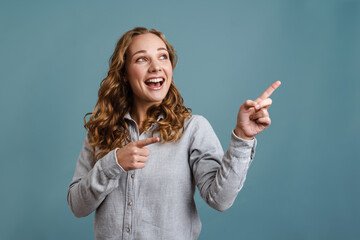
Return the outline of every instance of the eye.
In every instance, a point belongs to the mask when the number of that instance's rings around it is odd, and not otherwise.
[[[140,57],[136,59],[136,62],[145,62],[146,60],[146,58],[144,57]]]
[[[164,54],[159,57],[161,58],[159,59],[164,60],[168,59],[168,58],[167,54]]]

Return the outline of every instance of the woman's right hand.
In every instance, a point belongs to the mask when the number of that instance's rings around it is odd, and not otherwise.
[[[117,150],[116,152],[117,160],[120,166],[126,171],[144,168],[148,159],[149,154],[150,156],[150,151],[146,146],[160,141],[161,140],[157,137],[153,137],[151,138],[143,139],[138,141],[132,142],[128,144],[124,147]]]

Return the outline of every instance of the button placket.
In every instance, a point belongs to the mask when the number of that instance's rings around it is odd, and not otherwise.
[[[133,216],[134,212],[133,210],[134,206],[135,190],[134,179],[135,181],[135,171],[133,170],[128,172],[127,177],[126,191],[125,204],[124,225],[124,230],[123,239],[132,239],[133,225]],[[131,137],[131,141],[138,141],[139,139],[139,134],[136,122],[133,121],[134,125],[130,127]]]
[[[130,175],[132,181],[132,185],[134,189],[134,183],[135,173],[133,173]],[[133,206],[133,200],[132,202],[131,197],[128,202],[128,206],[131,206],[129,207]]]
[[[123,235],[123,239],[131,239],[132,226],[133,218],[133,209],[134,189],[134,178],[131,176],[135,176],[134,171],[129,171],[127,177],[128,175],[127,180],[128,178],[126,189],[127,194],[126,195],[126,204],[124,220],[124,227],[125,235]]]

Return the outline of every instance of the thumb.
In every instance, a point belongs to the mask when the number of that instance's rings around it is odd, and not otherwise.
[[[151,137],[153,138],[148,138],[144,139],[134,142],[137,147],[141,148],[146,146],[160,141],[161,140],[157,137]]]
[[[252,107],[255,107],[257,104],[257,102],[251,100],[247,100],[243,105],[244,106],[246,110]]]

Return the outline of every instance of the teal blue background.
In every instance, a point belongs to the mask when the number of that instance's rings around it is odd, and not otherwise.
[[[175,81],[185,100],[186,105],[192,108],[194,113],[203,115],[209,120],[226,150],[239,106],[246,100],[256,98],[273,82],[280,79],[283,85],[272,95],[273,105],[270,109],[273,125],[258,136],[258,145],[255,159],[249,171],[246,183],[232,207],[221,214],[208,206],[196,195],[197,205],[203,225],[200,239],[360,239],[360,183],[359,179],[360,161],[359,147],[360,121],[360,1],[340,0],[321,0],[185,1],[2,1],[0,5],[0,112],[1,156],[0,179],[0,239],[93,239],[93,215],[79,219],[74,217],[67,206],[66,194],[85,135],[83,115],[92,110],[95,104],[100,81],[106,76],[109,58],[119,37],[126,31],[137,26],[160,29],[175,47],[179,57],[179,63],[174,73]]]

